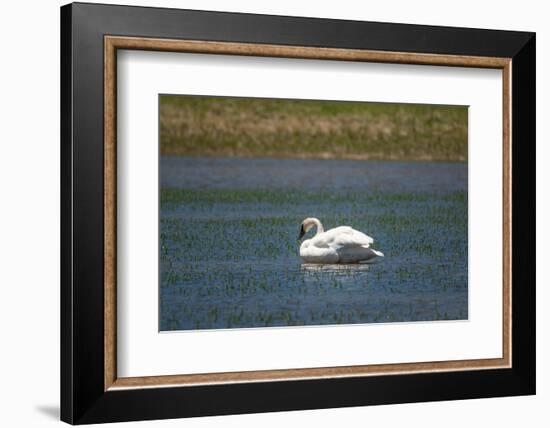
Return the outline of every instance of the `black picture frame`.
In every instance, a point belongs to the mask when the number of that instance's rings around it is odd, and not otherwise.
[[[61,7],[61,420],[76,424],[308,409],[535,394],[535,42],[535,33],[290,17],[76,3]],[[104,130],[103,67],[105,35],[359,49],[436,54],[507,57],[512,59],[512,368],[461,371],[213,385],[104,391],[104,253],[104,157],[103,144]]]

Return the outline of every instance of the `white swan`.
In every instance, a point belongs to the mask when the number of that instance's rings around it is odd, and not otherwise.
[[[371,262],[380,257],[384,256],[382,252],[369,248],[373,242],[372,238],[348,226],[342,226],[331,229],[325,232],[322,223],[316,218],[307,218],[302,222],[298,240],[301,239],[311,228],[316,227],[316,233],[314,237],[303,241],[300,247],[300,256],[307,263],[324,263],[328,264],[343,263],[348,263]]]

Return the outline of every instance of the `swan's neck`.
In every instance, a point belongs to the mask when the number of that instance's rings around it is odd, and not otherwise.
[[[324,229],[322,224],[319,219],[313,218],[312,221],[316,227],[316,234],[314,235],[317,235],[324,232]]]

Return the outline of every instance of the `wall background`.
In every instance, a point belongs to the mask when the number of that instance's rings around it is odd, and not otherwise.
[[[1,418],[4,426],[40,427],[58,425],[59,387],[59,51],[59,6],[65,2],[49,0],[44,1],[7,2],[1,6],[0,27],[2,38],[0,80],[0,190],[2,197],[0,220],[0,310],[1,345],[0,361],[2,408]],[[537,172],[538,322],[538,396],[324,410],[148,422],[139,424],[143,426],[227,427],[332,426],[356,426],[459,427],[491,425],[502,428],[522,425],[545,426],[550,418],[545,408],[550,402],[550,369],[547,364],[550,348],[549,330],[550,316],[545,310],[550,274],[548,250],[550,205],[549,197],[550,169],[546,166],[550,160],[548,116],[549,112],[549,70],[550,30],[544,1],[525,0],[521,2],[464,0],[460,2],[442,3],[434,0],[371,2],[344,0],[332,2],[280,0],[267,2],[208,0],[173,0],[119,1],[126,4],[363,20],[537,31],[537,123]]]

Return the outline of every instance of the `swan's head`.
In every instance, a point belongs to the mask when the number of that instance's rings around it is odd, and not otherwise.
[[[321,223],[318,219],[314,218],[305,218],[301,224],[298,240],[300,240],[309,230],[315,226],[317,226],[317,229],[318,233],[323,231],[323,229]]]

